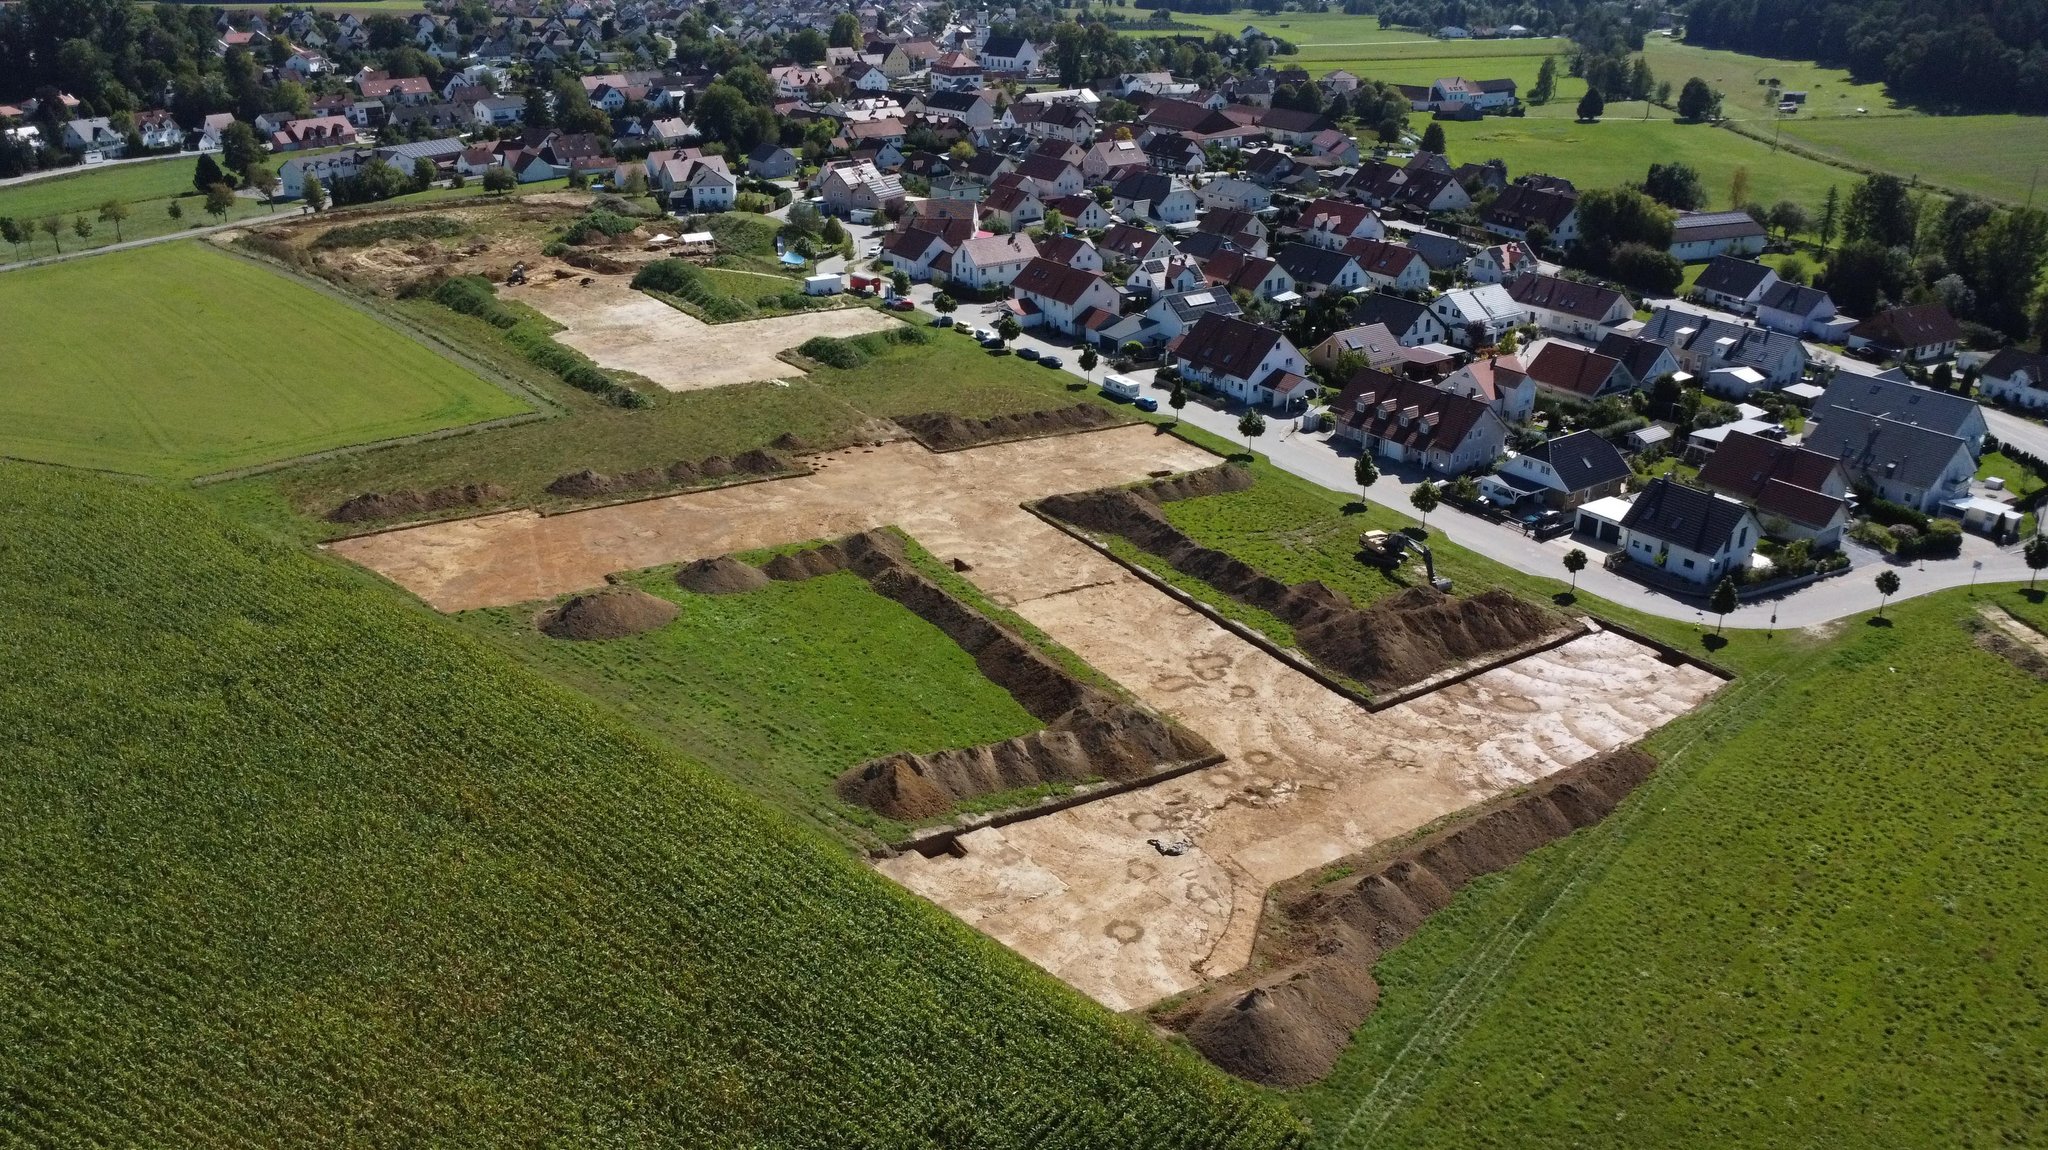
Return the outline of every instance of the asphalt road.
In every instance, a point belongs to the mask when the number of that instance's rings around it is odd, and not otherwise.
[[[1877,610],[1882,599],[1874,587],[1874,573],[1887,568],[1898,574],[1902,586],[1894,601],[1978,582],[2025,581],[2030,574],[2017,547],[1999,548],[1976,535],[1966,535],[1960,557],[1902,565],[1854,544],[1848,546],[1853,569],[1782,596],[1746,603],[1728,616],[1727,624],[1746,627],[1807,627]],[[1704,597],[1679,599],[1604,570],[1597,549],[1569,536],[1540,543],[1513,528],[1471,516],[1446,506],[1431,515],[1428,530],[1472,551],[1525,572],[1556,577],[1559,592],[1568,588],[1562,557],[1574,547],[1584,548],[1595,561],[1577,579],[1580,590],[1652,615],[1713,625]],[[1331,444],[1328,434],[1297,432],[1292,420],[1269,415],[1267,433],[1254,444],[1274,465],[1339,493],[1357,495],[1352,475],[1355,452]],[[1379,481],[1366,494],[1367,500],[1413,516],[1409,495],[1422,478],[1419,474],[1391,474],[1383,467]],[[1183,420],[1234,442],[1242,442],[1236,427],[1241,408],[1215,408],[1192,402],[1182,411]],[[1080,376],[1077,345],[1064,337],[1027,332],[1013,344],[1059,355],[1067,372]],[[995,314],[976,305],[962,308],[954,317],[973,326],[990,326]],[[1138,380],[1165,412],[1166,390],[1151,384],[1152,371],[1123,373]],[[912,298],[927,310],[934,291],[929,284],[913,285]],[[2048,448],[2048,430],[2030,424],[2043,435]]]

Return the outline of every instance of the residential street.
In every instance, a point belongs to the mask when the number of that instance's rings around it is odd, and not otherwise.
[[[1577,580],[1581,590],[1649,614],[1713,625],[1703,594],[1697,601],[1679,600],[1603,569],[1598,550],[1568,535],[1541,544],[1513,528],[1477,518],[1445,506],[1431,516],[1429,530],[1479,554],[1524,571],[1557,577],[1560,591],[1568,585],[1561,559],[1574,546],[1586,549],[1593,561]],[[1728,616],[1727,624],[1746,627],[1808,627],[1876,610],[1882,601],[1874,586],[1874,573],[1888,562],[1869,550],[1849,544],[1854,569],[1783,596],[1746,603]],[[2029,574],[2018,547],[1999,548],[1980,537],[1966,534],[1959,558],[1888,566],[1900,576],[1901,588],[1894,601],[1977,582],[2024,581]],[[1354,453],[1333,448],[1326,433],[1298,433],[1293,421],[1268,414],[1268,431],[1255,445],[1274,465],[1335,491],[1356,494],[1352,478]],[[1236,428],[1240,408],[1226,410],[1191,401],[1181,414],[1187,422],[1234,442],[1242,442]],[[1413,516],[1408,496],[1421,477],[1383,473],[1368,495],[1370,501]],[[1077,345],[1063,337],[1046,338],[1028,331],[1012,345],[1058,354],[1066,371],[1080,376]],[[972,327],[990,326],[994,314],[981,305],[963,306],[954,317]],[[1144,394],[1157,398],[1164,413],[1168,391],[1153,385],[1151,370],[1124,373],[1144,384]],[[934,291],[930,284],[915,284],[910,296],[927,310]],[[2025,423],[1986,409],[1997,435],[2001,420]],[[2042,436],[2043,455],[2048,457],[2048,429],[2026,425]]]

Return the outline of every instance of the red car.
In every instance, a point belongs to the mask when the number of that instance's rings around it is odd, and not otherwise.
[[[899,297],[889,301],[886,305],[888,309],[902,312],[915,311],[915,303],[907,297]]]

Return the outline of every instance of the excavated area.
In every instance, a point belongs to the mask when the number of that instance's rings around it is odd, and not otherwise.
[[[939,816],[968,798],[1052,782],[1079,782],[1095,779],[1130,780],[1214,754],[1213,748],[1183,728],[1087,684],[1018,635],[946,592],[905,561],[898,536],[870,531],[830,544],[778,556],[762,570],[767,578],[798,581],[848,569],[864,578],[877,592],[900,603],[944,633],[972,657],[981,673],[1048,726],[1031,734],[981,746],[922,754],[899,753],[851,767],[834,783],[840,797],[904,822]]]
[[[1159,503],[1214,493],[1198,483],[1161,482],[1134,489],[1109,489],[1055,496],[1037,505],[1044,512],[1090,532],[1114,534],[1163,559],[1177,571],[1203,581],[1243,603],[1259,608],[1292,625],[1299,648],[1320,666],[1382,692],[1413,684],[1473,658],[1510,650],[1559,630],[1565,623],[1558,616],[1496,588],[1468,598],[1452,598],[1428,587],[1408,588],[1362,610],[1318,580],[1288,586],[1225,552],[1198,545],[1159,512]],[[1227,466],[1212,471],[1219,476],[1249,473]]]
[[[732,459],[714,455],[698,461],[677,461],[664,467],[651,467],[616,475],[608,475],[588,469],[559,476],[545,489],[551,494],[580,499],[625,495],[671,487],[684,487],[718,482],[734,475],[769,476],[801,470],[799,466],[771,452],[755,449]]]
[[[1177,722],[1227,756],[1224,763],[1033,818],[960,835],[951,854],[886,858],[877,867],[1114,1010],[1137,1008],[1240,970],[1248,964],[1268,888],[1634,740],[1693,708],[1722,681],[1611,632],[1591,634],[1374,713],[1367,711],[1173,599],[1020,505],[1049,496],[1210,468],[1216,457],[1144,425],[937,454],[908,441],[815,457],[813,474],[550,516],[515,511],[331,543],[331,550],[381,573],[442,610],[529,602],[601,585],[606,574],[895,526],[1158,713]]]
[[[1247,989],[1235,988],[1191,1002],[1167,1017],[1206,1058],[1231,1073],[1270,1086],[1295,1088],[1325,1077],[1378,1000],[1379,988],[1371,973],[1378,958],[1406,940],[1471,881],[1509,867],[1533,851],[1603,819],[1656,769],[1656,760],[1632,746],[1611,752],[1562,772],[1511,799],[1466,815],[1338,882],[1280,895],[1279,917],[1287,927],[1278,948],[1302,957]]]

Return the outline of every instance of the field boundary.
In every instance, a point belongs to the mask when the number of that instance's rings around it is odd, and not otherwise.
[[[1984,200],[2009,207],[2014,206],[2011,200],[1985,193],[1965,192],[1915,175],[1910,177],[1895,171],[1872,167],[1826,151],[1798,139],[1786,140],[1781,133],[1764,133],[1753,130],[1745,125],[1763,122],[1722,119],[1714,125],[1752,140],[1825,165],[1863,176],[1892,175],[1906,181],[1910,188],[1923,189],[1952,198],[1965,197]]]

